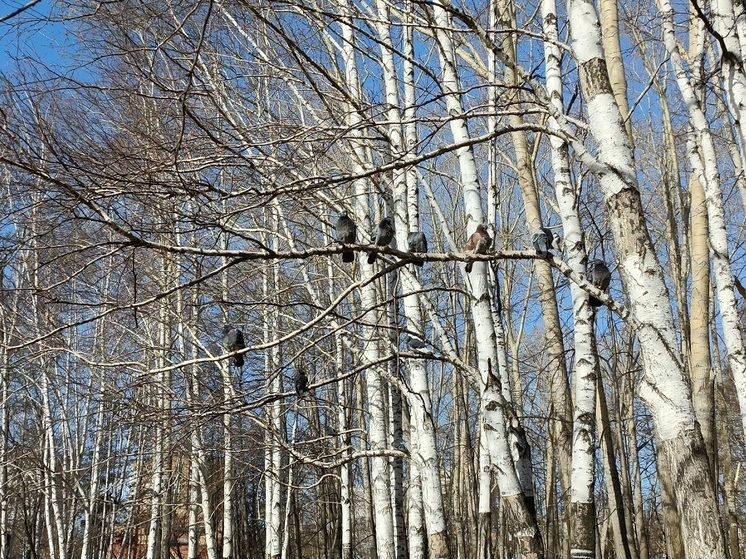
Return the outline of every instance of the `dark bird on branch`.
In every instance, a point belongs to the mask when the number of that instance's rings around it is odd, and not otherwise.
[[[245,349],[245,345],[242,331],[227,325],[223,327],[222,334],[222,342],[223,344],[229,352],[233,352]],[[237,354],[233,356],[233,362],[236,367],[239,368],[243,367],[244,363],[244,358],[242,354]]]
[[[392,241],[394,234],[394,227],[392,219],[389,217],[384,217],[380,222],[377,229],[373,236],[373,243],[377,246],[386,246]],[[373,264],[378,256],[376,251],[369,252],[367,260],[368,264]]]
[[[410,232],[408,235],[408,249],[410,253],[427,253],[428,249],[426,235],[422,232]],[[419,267],[423,266],[425,260],[418,259],[413,260],[413,264]]]
[[[308,391],[308,378],[305,372],[301,369],[295,369],[295,377],[294,381],[296,393],[298,398],[302,397],[305,392]]]
[[[597,288],[604,292],[608,290],[610,282],[611,276],[609,269],[603,261],[598,259],[590,261],[587,267],[587,279]],[[591,295],[589,297],[589,304],[593,307],[598,307],[603,304],[601,300]]]
[[[469,238],[464,249],[466,253],[477,254],[486,254],[492,245],[492,239],[487,230],[483,224],[479,224],[476,230]],[[474,261],[467,261],[465,268],[466,273],[471,273]]]
[[[549,250],[556,247],[553,246],[554,236],[551,230],[547,228],[540,228],[533,233],[532,238],[532,242],[538,256],[545,258],[549,255]]]
[[[346,212],[342,212],[336,221],[335,228],[336,237],[337,241],[343,244],[354,244],[356,241],[356,225],[350,218]],[[354,251],[344,251],[342,254],[342,262],[354,262]]]
[[[423,349],[426,347],[426,343],[422,340],[416,337],[407,334],[404,338],[405,342],[410,349],[417,350]]]

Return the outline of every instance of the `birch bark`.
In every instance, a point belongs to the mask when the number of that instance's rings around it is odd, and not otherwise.
[[[395,559],[395,542],[390,490],[390,476],[388,460],[379,454],[370,459],[372,490],[375,518],[375,537],[378,556],[382,559]],[[371,363],[376,363],[379,359],[376,331],[381,322],[378,299],[374,283],[370,281],[375,273],[375,263],[369,265],[364,257],[358,258],[363,284],[360,294],[362,308],[368,312],[366,322],[362,329],[362,336],[366,341],[363,350],[364,357]],[[384,395],[381,379],[376,367],[367,370],[366,379],[369,417],[368,432],[371,450],[383,450],[386,446],[387,440],[385,420]],[[360,82],[358,74],[355,43],[348,6],[344,3],[340,6],[343,14],[341,25],[343,37],[342,55],[346,82],[351,99],[357,100],[362,97]],[[362,119],[356,108],[351,105],[346,113],[350,131],[350,148],[355,157],[353,173],[361,177],[366,171],[365,165],[369,160],[360,130]],[[372,231],[369,215],[368,186],[366,179],[358,179],[354,181],[355,205],[355,220],[359,232]]]
[[[703,442],[695,417],[691,398],[677,350],[677,339],[667,290],[663,277],[663,272],[651,244],[638,190],[633,159],[620,113],[610,85],[601,42],[599,22],[594,3],[584,0],[568,0],[573,53],[577,61],[582,91],[586,99],[589,125],[598,147],[598,159],[606,168],[598,177],[608,210],[618,254],[622,278],[628,291],[632,315],[639,325],[637,332],[646,373],[640,388],[640,394],[648,405],[653,416],[659,441],[659,463],[680,473],[676,489],[677,505],[681,518],[687,556],[723,557],[724,553],[714,488],[709,481],[707,462]]]
[[[499,363],[490,295],[488,291],[487,268],[485,262],[476,262],[469,279],[468,288],[477,344],[478,366],[481,376],[481,392],[480,415],[484,425],[483,431],[490,454],[492,465],[496,470],[507,524],[506,529],[515,544],[515,553],[521,557],[543,557],[542,543],[534,515],[527,507],[525,489],[521,487],[508,445],[502,393],[497,368]],[[473,151],[467,142],[469,138],[460,97],[459,80],[455,62],[455,55],[449,31],[452,27],[446,10],[439,0],[431,5],[441,66],[441,85],[450,117],[450,130],[455,142],[464,146],[456,150],[467,220],[467,234],[475,230],[477,225],[484,222],[481,203],[481,194]]]
[[[572,447],[572,475],[570,487],[570,557],[592,557],[596,554],[595,465],[596,386],[599,367],[594,328],[595,314],[590,306],[587,292],[572,281],[570,285],[573,304],[575,362],[574,378],[574,409]],[[557,136],[550,136],[556,196],[562,221],[568,265],[581,277],[585,275],[587,256],[585,250],[585,241],[578,212],[579,202],[571,177],[567,143]],[[548,38],[545,44],[545,63],[547,70],[547,93],[557,112],[563,114],[560,54],[556,41],[558,37],[556,7],[554,0],[544,0],[541,5],[545,32]],[[559,128],[555,120],[551,117],[548,125],[555,130]]]
[[[418,441],[412,450],[420,478],[425,523],[427,531],[429,557],[436,559],[444,559],[450,556],[446,527],[434,426],[431,414],[432,406],[425,359],[407,359],[406,364],[409,374],[411,393],[406,394],[410,407],[410,417],[413,440]],[[379,21],[378,30],[381,41],[381,55],[387,108],[389,138],[393,160],[399,161],[407,157],[399,109],[400,103],[394,61],[391,50],[391,36],[388,27],[389,16],[387,3],[382,0],[377,0]],[[411,207],[405,172],[395,169],[393,176],[394,215],[397,247],[407,251],[409,231],[416,231],[409,223],[408,215],[410,208],[416,216],[416,205]],[[424,337],[423,319],[416,293],[417,287],[412,283],[410,274],[404,273],[399,276],[401,287],[406,330],[421,339]]]
[[[689,159],[694,173],[704,189],[708,216],[710,252],[721,319],[723,335],[728,352],[728,360],[735,380],[741,415],[742,427],[746,433],[746,354],[744,350],[741,327],[736,306],[733,278],[730,262],[730,254],[727,241],[726,226],[717,163],[717,156],[708,123],[695,90],[685,71],[683,59],[674,35],[673,10],[670,0],[657,0],[662,19],[663,40],[672,62],[678,86],[689,115],[689,121],[694,137],[687,143]]]

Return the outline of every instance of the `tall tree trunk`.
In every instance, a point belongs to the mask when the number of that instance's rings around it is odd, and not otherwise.
[[[516,556],[528,558],[543,557],[542,543],[534,512],[527,507],[525,495],[512,460],[507,440],[507,428],[502,391],[497,369],[499,363],[494,324],[487,279],[487,265],[482,262],[474,262],[473,270],[467,279],[471,300],[471,309],[477,342],[478,366],[481,376],[480,418],[484,421],[485,446],[489,449],[492,466],[496,468],[503,506],[506,512],[506,529],[513,539]],[[471,234],[479,224],[484,222],[481,204],[481,194],[473,151],[468,144],[469,135],[464,120],[456,117],[464,113],[460,98],[459,79],[456,71],[454,50],[448,30],[452,27],[446,11],[440,2],[434,2],[432,6],[436,37],[439,47],[443,87],[446,104],[451,115],[451,133],[455,142],[464,146],[456,150],[467,218],[467,235]]]
[[[654,419],[659,443],[659,463],[679,475],[676,491],[676,503],[681,519],[687,556],[724,557],[715,490],[709,479],[709,472],[704,445],[698,426],[685,377],[684,368],[678,357],[678,347],[668,293],[663,277],[663,272],[651,244],[638,190],[633,159],[620,113],[613,94],[606,68],[595,5],[587,0],[569,0],[568,7],[574,55],[577,61],[582,91],[586,100],[590,129],[599,147],[597,162],[590,163],[605,170],[597,176],[606,201],[620,263],[620,270],[631,301],[631,314],[638,336],[646,374],[640,387],[640,394],[648,404]]]
[[[662,20],[663,40],[671,59],[681,95],[688,110],[691,131],[687,146],[688,155],[695,175],[704,189],[709,225],[710,254],[712,262],[724,340],[728,351],[728,360],[733,373],[742,414],[743,429],[746,434],[746,396],[746,354],[735,299],[733,278],[730,261],[722,196],[717,165],[717,156],[707,119],[701,106],[703,94],[695,89],[686,73],[681,53],[674,34],[673,9],[669,0],[658,0]]]
[[[588,292],[571,282],[573,306],[575,359],[574,382],[574,405],[572,445],[572,478],[570,486],[570,505],[568,513],[570,518],[570,556],[575,557],[591,557],[595,555],[596,544],[595,475],[595,422],[597,376],[599,369],[594,327],[595,314],[589,304]],[[570,167],[567,144],[557,136],[551,136],[552,156],[556,195],[563,225],[568,263],[575,273],[581,277],[585,275],[587,257],[585,249],[585,240],[578,211],[579,201],[569,171]],[[547,68],[547,89],[549,96],[557,111],[563,113],[561,73],[559,50],[551,39],[558,37],[556,7],[553,0],[544,0],[541,5],[545,31],[550,39],[545,44],[545,64]],[[556,121],[551,118],[550,127],[558,128]],[[557,323],[558,336],[562,335]],[[556,304],[553,297],[552,304],[556,310]]]
[[[617,4],[617,0],[600,0],[599,7],[603,45],[611,85],[616,101],[625,124],[626,131],[630,145],[634,145],[631,117],[627,100],[627,85],[619,34],[619,28]]]
[[[717,456],[715,449],[715,425],[714,382],[709,341],[710,331],[710,282],[708,225],[704,191],[695,176],[690,178],[691,214],[690,245],[692,278],[690,312],[691,365],[690,369],[693,405],[701,430],[709,461],[712,480],[716,482]]]
[[[391,504],[389,463],[386,457],[376,454],[370,459],[372,490],[375,519],[375,537],[378,556],[382,559],[394,559],[395,553],[393,514]],[[362,330],[362,338],[366,340],[363,352],[366,359],[371,363],[378,363],[379,350],[376,332],[381,323],[381,319],[375,285],[370,281],[375,273],[375,263],[368,264],[364,252],[359,260],[363,284],[360,292],[362,309],[370,310]],[[368,402],[368,434],[371,451],[383,451],[387,447],[385,397],[377,365],[367,370],[366,383]],[[342,52],[346,82],[352,99],[358,100],[362,97],[356,59],[355,42],[347,4],[342,5],[343,18],[341,26],[344,40]],[[355,159],[354,173],[357,177],[365,174],[368,158],[360,131],[361,117],[354,106],[350,106],[347,117],[351,132],[351,151]],[[355,198],[355,221],[360,231],[371,231],[368,200],[369,185],[365,179],[357,179],[354,184]]]

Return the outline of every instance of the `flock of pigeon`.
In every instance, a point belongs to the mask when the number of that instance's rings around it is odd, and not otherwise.
[[[235,352],[232,358],[235,367],[241,369],[244,364],[244,357],[240,351],[246,348],[242,331],[226,324],[222,331],[222,343],[229,352]],[[471,254],[486,254],[492,246],[492,239],[484,224],[479,224],[476,229],[469,237],[465,246],[465,252]],[[559,249],[559,241],[550,229],[540,228],[532,234],[532,243],[538,257],[548,258],[551,249]],[[608,290],[611,277],[609,269],[602,260],[594,259],[588,263],[586,277],[597,288],[604,292]],[[357,233],[356,225],[346,212],[341,212],[335,224],[336,241],[344,245],[355,244]],[[395,231],[391,217],[383,217],[372,237],[374,246],[387,246],[392,242]],[[428,251],[427,240],[423,232],[410,232],[408,236],[408,252],[424,254]],[[295,390],[299,399],[308,389],[308,377],[300,367],[295,370]],[[405,341],[410,348],[417,350],[426,347],[425,341],[407,335]],[[353,250],[343,250],[342,261],[349,263],[354,261],[355,255]],[[599,307],[604,303],[595,296],[589,295],[589,304],[593,307]],[[367,264],[373,264],[377,257],[377,251],[368,251]],[[465,273],[471,273],[474,260],[466,262]],[[412,263],[421,268],[425,261],[421,259],[414,259]]]

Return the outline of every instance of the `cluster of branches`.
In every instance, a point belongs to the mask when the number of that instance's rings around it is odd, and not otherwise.
[[[741,557],[738,525],[744,514],[738,475],[746,413],[746,365],[737,292],[746,183],[742,171],[746,131],[742,14],[729,0],[686,6],[635,2],[571,0],[559,9],[553,0],[517,5],[508,0],[459,5],[451,0],[237,2],[226,0],[126,2],[29,2],[0,17],[16,39],[14,63],[3,71],[0,92],[0,559],[15,557],[209,557],[371,557],[416,559],[422,557]],[[357,225],[356,244],[339,246],[334,225],[344,211]],[[493,247],[479,256],[464,249],[478,225],[485,225]],[[395,227],[391,246],[373,246],[375,225],[388,215]],[[225,324],[242,330],[241,360],[221,340]],[[430,251],[412,258],[406,242],[410,232],[425,232]],[[66,46],[29,48],[40,28],[49,36],[72,38]],[[531,242],[537,229],[556,239],[547,256]],[[599,260],[612,274],[598,281]],[[675,21],[689,25],[685,39]]]

